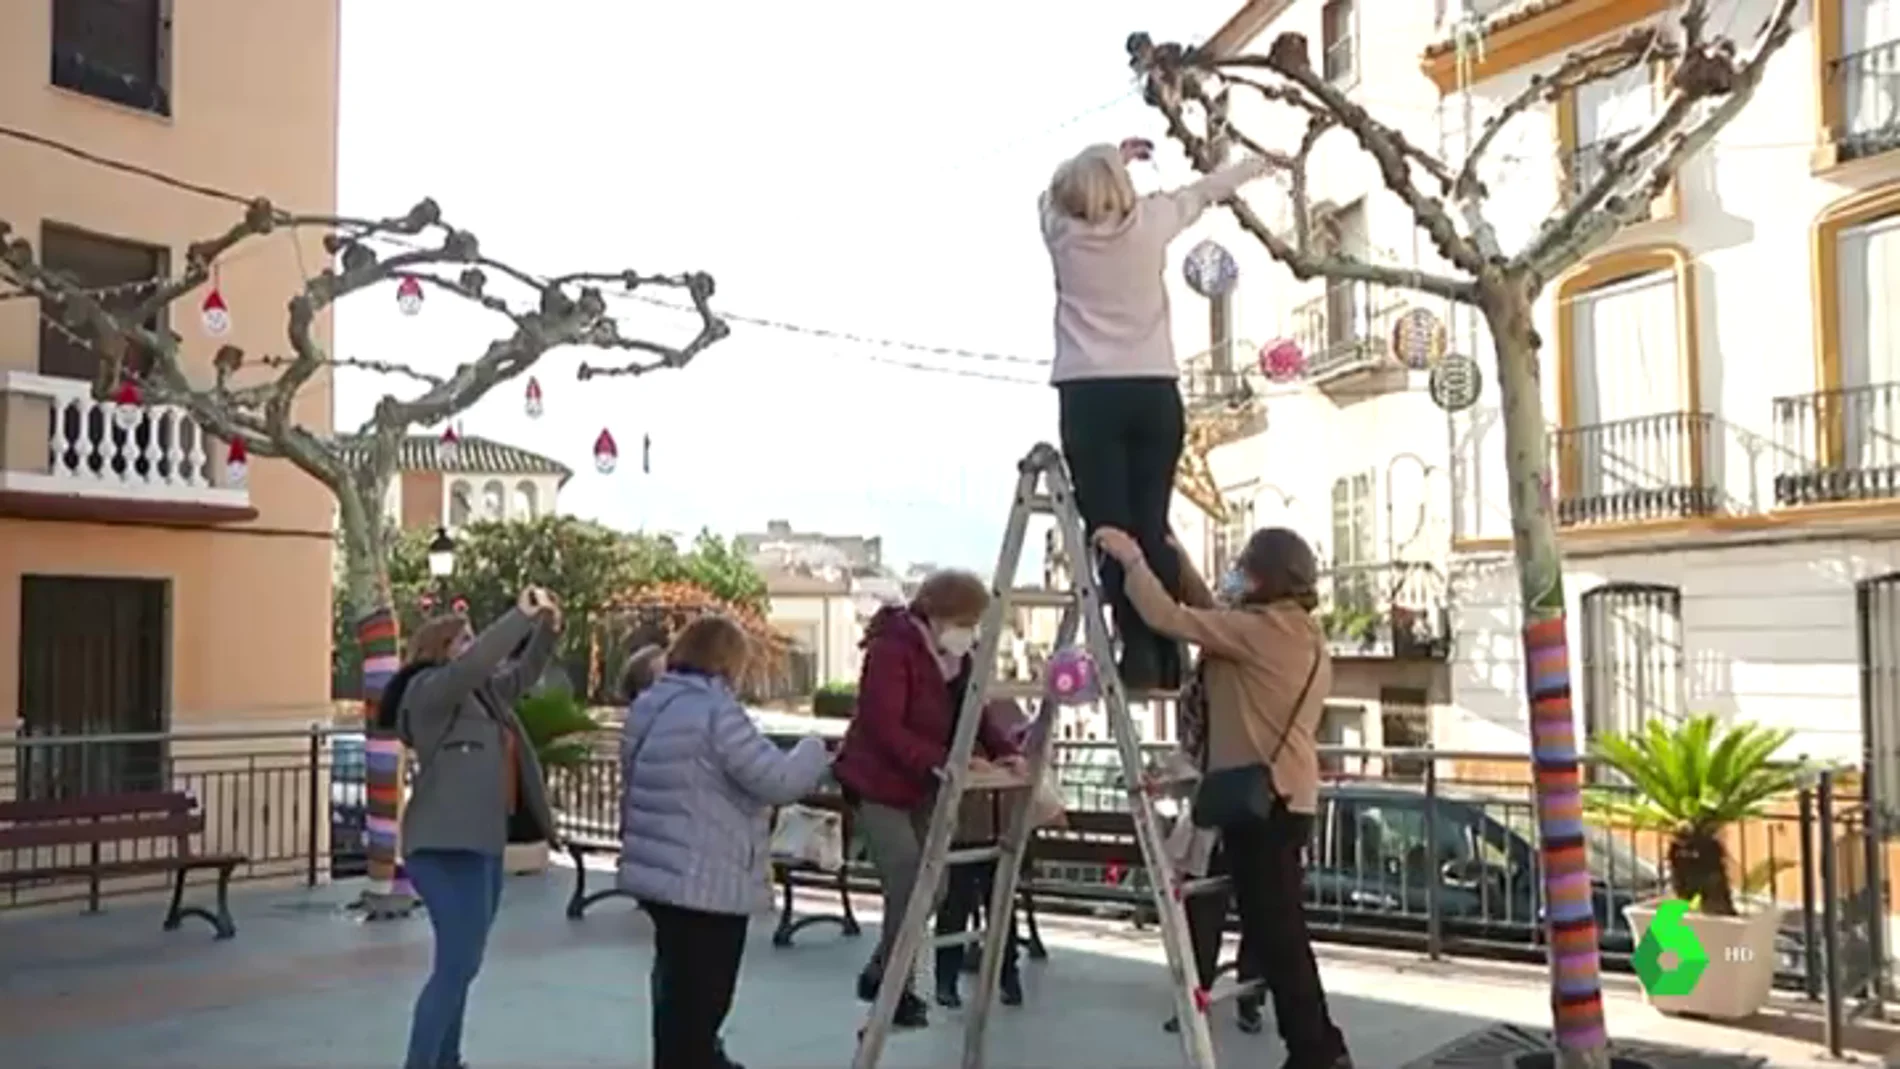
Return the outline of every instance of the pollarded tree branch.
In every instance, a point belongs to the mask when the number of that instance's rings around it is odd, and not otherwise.
[[[1708,0],[1689,0],[1680,18],[1684,41],[1668,95],[1657,115],[1646,127],[1608,153],[1601,174],[1560,215],[1547,222],[1512,264],[1526,269],[1539,281],[1549,279],[1571,266],[1626,225],[1641,218],[1674,179],[1685,162],[1705,145],[1752,100],[1772,55],[1788,42],[1799,0],[1777,0],[1746,57],[1737,61],[1734,41],[1704,39]],[[1702,106],[1717,97],[1722,99],[1713,107]]]
[[[1237,195],[1224,202],[1238,223],[1298,279],[1333,278],[1415,290],[1456,301],[1471,302],[1476,298],[1471,281],[1412,268],[1373,264],[1334,250],[1318,251],[1311,240],[1310,207],[1296,203],[1293,241],[1275,232],[1242,197]],[[1222,154],[1211,138],[1194,130],[1187,118],[1184,99],[1206,100],[1195,78],[1175,60],[1162,59],[1154,54],[1171,50],[1178,54],[1181,46],[1154,46],[1142,35],[1134,35],[1128,44],[1135,67],[1146,72],[1146,98],[1165,118],[1170,136],[1180,143],[1196,170],[1211,172],[1222,163]],[[1281,161],[1291,170],[1294,201],[1307,200],[1305,166],[1311,148],[1336,118],[1315,107],[1304,107],[1310,119],[1299,150],[1293,157],[1266,152],[1248,143],[1251,150]],[[1292,91],[1272,87],[1275,99]]]

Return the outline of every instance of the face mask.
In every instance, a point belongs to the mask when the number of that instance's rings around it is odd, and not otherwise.
[[[1231,567],[1221,576],[1216,594],[1226,604],[1238,604],[1249,594],[1249,582],[1244,572],[1237,567]]]
[[[943,652],[951,656],[959,658],[969,654],[974,645],[976,636],[973,628],[958,627],[945,630],[938,638],[938,645]]]

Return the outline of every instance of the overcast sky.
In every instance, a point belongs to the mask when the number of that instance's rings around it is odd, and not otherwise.
[[[659,3],[652,0],[403,0],[350,0],[344,13],[341,197],[345,214],[395,214],[427,194],[496,255],[541,273],[580,269],[709,270],[723,311],[841,331],[1045,360],[1049,350],[1050,280],[1034,217],[1035,195],[1061,157],[1088,142],[1159,133],[1159,122],[1133,95],[1122,42],[1136,28],[1163,38],[1204,38],[1237,6],[1237,0],[978,0],[953,6],[843,0]],[[1054,439],[1054,400],[1043,369],[903,352],[736,323],[733,335],[685,370],[637,380],[574,381],[575,355],[550,357],[539,369],[547,413],[527,419],[520,384],[499,390],[465,418],[464,431],[530,446],[576,468],[562,507],[620,526],[733,533],[782,517],[801,529],[884,535],[890,558],[992,567],[1017,458],[1038,439]],[[446,368],[472,355],[496,328],[438,298],[413,319],[375,296],[343,306],[339,352]],[[628,330],[684,340],[693,320],[632,305],[622,320]],[[339,423],[353,427],[387,384],[348,376],[339,388]],[[624,462],[612,476],[594,473],[591,444],[604,426],[620,441]],[[896,368],[872,358],[1012,375],[1021,382],[997,382]],[[653,438],[653,474],[639,472],[640,439]]]

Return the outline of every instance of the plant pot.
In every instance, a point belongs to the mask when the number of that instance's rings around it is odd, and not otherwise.
[[[1778,905],[1764,903],[1751,912],[1731,917],[1689,912],[1682,922],[1695,933],[1709,961],[1696,987],[1686,995],[1645,995],[1645,1000],[1664,1014],[1722,1020],[1740,1020],[1755,1015],[1769,1003],[1777,961],[1777,939],[1782,913]],[[1639,944],[1656,914],[1656,901],[1626,906],[1624,913]]]
[[[503,858],[504,872],[510,875],[526,875],[542,873],[548,869],[550,860],[550,849],[545,841],[524,843],[510,843],[505,846]]]

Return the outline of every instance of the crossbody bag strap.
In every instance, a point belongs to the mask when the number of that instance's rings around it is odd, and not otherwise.
[[[675,701],[685,694],[677,693],[666,700],[655,712],[647,727],[640,734],[626,760],[626,766],[623,772],[623,779],[631,773],[636,766],[638,758],[653,730],[661,714]]]
[[[1275,763],[1287,744],[1291,733],[1298,723],[1306,701],[1317,675],[1317,671],[1323,657],[1323,650],[1316,648],[1314,654],[1313,661],[1305,681],[1294,703],[1286,726],[1277,745],[1268,760],[1269,766]]]

